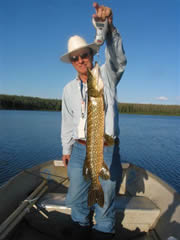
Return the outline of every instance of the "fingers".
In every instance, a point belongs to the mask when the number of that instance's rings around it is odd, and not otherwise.
[[[97,11],[99,7],[99,4],[95,2],[94,1],[93,6],[95,9]]]
[[[96,14],[93,14],[93,17],[96,19],[94,20],[105,21],[105,19],[110,17],[112,16],[112,12],[111,8],[103,6],[104,5],[99,6],[98,3],[94,2],[93,5],[93,6],[95,9]]]
[[[69,159],[63,159],[64,167],[67,167],[68,165]]]
[[[97,12],[97,14],[98,18],[102,19],[104,21],[106,17],[106,12],[104,6],[103,6],[99,7],[99,8]]]
[[[108,7],[105,7],[105,15],[108,17],[112,16],[112,9]]]
[[[63,155],[62,158],[63,163],[66,168],[68,165],[68,163],[70,159],[70,155]]]
[[[93,19],[94,17],[97,21],[98,19],[98,15],[96,14],[98,14],[99,4],[95,2],[93,4],[94,9],[95,7],[95,12],[97,13],[94,14],[93,15]]]

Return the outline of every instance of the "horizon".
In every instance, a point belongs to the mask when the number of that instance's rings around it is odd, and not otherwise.
[[[29,1],[19,0],[7,0],[5,1],[0,1],[0,17],[1,27],[0,32],[1,36],[0,43],[0,94],[5,95],[14,95],[27,96],[51,99],[61,99],[63,87],[70,81],[76,77],[76,73],[71,64],[66,64],[59,61],[59,57],[67,51],[67,41],[70,36],[75,35],[79,35],[85,38],[89,44],[94,41],[95,31],[93,26],[91,17],[94,12],[92,0],[77,0],[75,5],[73,0],[60,1],[56,0],[52,1],[48,0],[33,0]],[[111,7],[114,15],[114,24],[121,34],[127,59],[127,66],[120,82],[117,88],[117,94],[118,102],[122,103],[143,104],[170,105],[180,106],[180,50],[179,46],[180,32],[179,22],[180,1],[176,0],[152,0],[148,2],[143,0],[136,0],[136,2],[129,0],[123,2],[112,0],[99,0],[98,3]],[[101,66],[105,62],[104,55],[105,44],[100,48],[100,55],[99,60]],[[98,59],[96,55],[95,60]]]
[[[7,96],[14,96],[21,97],[34,98],[38,98],[44,100],[42,99],[47,100],[63,100],[60,98],[47,98],[35,96],[27,96],[23,95],[9,94],[1,94],[0,92],[0,96],[4,95]],[[116,103],[121,104],[135,104],[150,105],[156,105],[171,106],[176,106],[180,107],[180,105],[172,104],[164,104],[156,103],[158,104],[154,103],[153,104],[151,103],[146,103],[130,102],[119,102],[119,101]]]

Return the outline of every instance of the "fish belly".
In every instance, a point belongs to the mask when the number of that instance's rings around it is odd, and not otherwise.
[[[90,97],[89,101],[88,102],[88,107],[87,128],[87,138],[86,155],[86,159],[90,168],[91,177],[94,182],[96,178],[97,180],[97,176],[102,166],[103,160],[104,130],[104,106],[103,97],[100,97],[96,98]]]
[[[99,206],[103,207],[104,203],[104,193],[99,180],[99,176],[104,162],[103,158],[104,136],[104,106],[103,97],[100,97],[96,98],[90,97],[88,103],[88,107],[87,130],[87,136],[86,153],[86,157],[84,169],[84,176],[87,172],[88,173],[91,183],[90,188],[88,194],[88,206],[92,206],[94,204],[98,202]]]

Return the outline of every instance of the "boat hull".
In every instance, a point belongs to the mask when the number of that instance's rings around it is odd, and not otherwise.
[[[178,226],[180,223],[180,195],[166,183],[148,171],[131,164],[123,164],[123,179],[116,203],[117,207],[117,225],[122,226],[129,231],[136,231],[137,227],[142,232],[148,232],[153,228],[160,239],[166,239],[171,236],[178,238],[180,238],[180,234]],[[45,194],[44,197],[54,193],[58,196],[62,196],[62,194],[66,194],[69,185],[69,181],[67,175],[67,169],[63,167],[61,161],[50,161],[23,171],[11,179],[0,188],[0,222],[1,226],[8,218],[31,193],[45,180],[47,183],[48,189]],[[55,206],[45,210],[48,212],[53,212],[58,211],[68,216],[66,221],[69,221],[69,217],[71,210],[61,204],[61,211]],[[43,198],[39,202],[40,205],[43,199]]]

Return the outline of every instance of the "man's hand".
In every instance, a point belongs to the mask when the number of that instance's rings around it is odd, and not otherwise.
[[[65,167],[67,167],[68,164],[70,160],[70,155],[64,155],[62,156],[62,160],[63,162]]]
[[[109,25],[112,25],[112,12],[111,8],[104,6],[103,5],[99,6],[98,3],[94,2],[96,3],[93,3],[93,7],[95,8],[96,14],[93,14],[93,19],[94,17],[96,21],[105,21],[106,17],[108,20]]]

